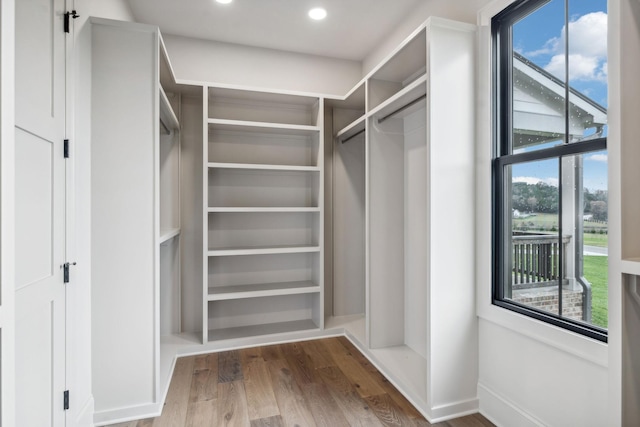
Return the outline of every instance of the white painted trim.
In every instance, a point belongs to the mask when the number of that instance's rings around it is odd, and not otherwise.
[[[76,411],[77,415],[73,425],[72,426],[80,427],[93,426],[94,405],[94,401],[93,396],[90,396],[79,411]]]
[[[480,403],[480,412],[488,419],[499,427],[517,426],[522,427],[540,427],[546,425],[530,414],[520,408],[507,398],[492,390],[485,384],[478,382],[478,395]],[[500,419],[502,423],[498,422]]]
[[[15,80],[14,76],[15,52],[15,0],[0,1],[0,91],[2,95],[0,101],[0,264],[0,294],[2,307],[0,353],[0,421],[0,425],[15,426],[15,337],[14,312],[15,282],[15,258],[14,254],[15,236],[15,215],[14,211],[15,201],[15,118],[14,114],[15,104]]]
[[[478,285],[477,300],[477,311],[479,318],[497,325],[539,342],[603,367],[607,367],[609,363],[607,344],[586,337],[561,328],[496,306],[491,304],[491,226],[491,180],[491,143],[492,139],[491,128],[491,90],[492,84],[491,75],[491,18],[516,0],[495,0],[478,13],[479,34],[478,41],[478,55],[477,130],[478,146],[476,158],[476,201],[477,208],[476,221],[476,249],[477,259],[476,276]]]
[[[127,422],[142,419],[160,417],[164,403],[165,402],[159,402],[160,403],[134,406],[115,409],[104,411],[100,411],[94,412],[93,421],[95,426],[103,426],[107,425]]]

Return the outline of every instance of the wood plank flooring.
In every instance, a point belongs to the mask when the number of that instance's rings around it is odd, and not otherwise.
[[[111,427],[189,427],[212,426],[286,427],[393,426],[431,426],[391,383],[344,337],[338,337],[295,343],[267,346],[187,357],[177,359],[162,415],[156,418],[111,425]],[[481,415],[477,414],[432,425],[439,427],[488,427],[494,425]]]

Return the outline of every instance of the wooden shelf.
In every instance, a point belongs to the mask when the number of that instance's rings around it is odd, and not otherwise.
[[[426,87],[427,77],[425,73],[410,84],[372,110],[368,115],[377,119],[383,118],[389,115],[414,101],[415,100],[426,94]],[[426,101],[422,101],[410,108],[404,110],[395,117],[403,117],[415,111],[420,108],[424,107]]]
[[[206,209],[210,213],[307,213],[320,212],[320,207],[210,207]]]
[[[216,287],[210,286],[208,300],[213,301],[264,297],[273,296],[289,295],[311,293],[320,293],[320,287],[316,284],[310,281],[300,281],[296,282],[271,283]]]
[[[225,340],[267,335],[287,333],[317,329],[320,329],[311,319],[301,320],[285,322],[265,324],[247,326],[221,329],[210,329],[208,333],[209,341]]]
[[[207,253],[210,256],[234,256],[257,255],[281,254],[296,253],[303,253],[320,252],[320,246],[308,246],[304,245],[298,246],[288,246],[251,247],[247,248],[223,248],[209,249]]]
[[[161,123],[168,133],[174,130],[179,130],[179,122],[175,113],[170,103],[166,94],[161,86],[159,86],[160,104],[160,119]]]
[[[319,133],[320,129],[318,126],[287,124],[264,122],[249,121],[222,119],[212,119],[208,119],[208,124],[216,129],[223,130],[229,130],[255,132],[290,135],[298,135],[309,136]]]
[[[179,236],[181,231],[180,228],[174,228],[170,229],[160,230],[159,244],[160,243],[161,244],[177,236]]]
[[[256,170],[290,171],[315,172],[319,172],[320,168],[316,166],[306,166],[284,165],[257,164],[237,163],[210,162],[208,164],[208,168],[231,169]]]
[[[340,141],[344,141],[349,139],[362,132],[365,130],[366,116],[367,115],[363,115],[339,131],[336,136]]]

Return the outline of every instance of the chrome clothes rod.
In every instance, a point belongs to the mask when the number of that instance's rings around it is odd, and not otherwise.
[[[365,132],[365,129],[363,129],[343,140],[341,140],[341,144],[342,142],[343,144],[347,142],[361,134]]]
[[[426,94],[425,94],[415,99],[407,104],[397,109],[385,116],[377,120],[378,123],[381,123],[385,121],[395,115],[409,108],[425,99],[426,99]]]

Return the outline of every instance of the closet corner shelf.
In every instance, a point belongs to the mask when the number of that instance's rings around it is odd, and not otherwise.
[[[164,243],[169,240],[179,235],[180,233],[180,228],[173,228],[169,229],[164,229],[160,230],[159,243],[160,244]]]
[[[377,119],[381,119],[393,114],[396,111],[400,110],[417,99],[426,94],[426,89],[427,75],[425,74],[418,78],[394,95],[370,111],[368,115]],[[409,110],[404,111],[409,113]],[[398,117],[403,117],[398,114]]]
[[[300,125],[265,122],[245,121],[239,120],[221,119],[209,118],[208,121],[209,126],[212,126],[216,129],[225,130],[246,131],[266,133],[291,135],[308,136],[319,133],[320,129],[320,126]]]
[[[320,212],[320,207],[210,207],[206,209],[210,213],[297,213]]]
[[[236,339],[278,334],[282,334],[312,330],[319,330],[319,326],[309,319],[300,320],[276,323],[263,324],[229,328],[221,329],[210,329],[208,332],[210,342],[215,341]]]
[[[312,293],[320,293],[320,287],[316,284],[310,281],[300,281],[296,282],[272,283],[227,286],[222,286],[218,287],[210,286],[208,289],[208,301],[216,301],[238,299],[256,298],[274,296],[290,295]]]
[[[253,247],[245,248],[226,248],[208,249],[208,256],[216,257],[219,256],[234,256],[257,255],[284,254],[297,253],[305,253],[320,252],[320,246],[299,246],[290,245],[286,246]]]
[[[363,115],[342,129],[336,134],[336,138],[342,142],[344,142],[354,137],[365,130],[366,115]]]
[[[637,258],[623,258],[620,265],[622,273],[636,275],[640,276],[640,258],[636,257]]]
[[[209,162],[208,167],[212,169],[233,169],[256,170],[292,171],[313,172],[319,172],[320,168],[316,166],[307,166],[285,165],[259,164],[231,163],[213,162]]]
[[[175,130],[179,129],[179,122],[175,113],[162,86],[159,86],[160,102],[160,121],[169,134],[171,130]]]

